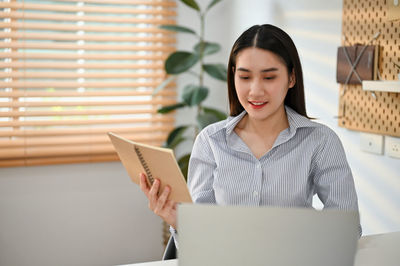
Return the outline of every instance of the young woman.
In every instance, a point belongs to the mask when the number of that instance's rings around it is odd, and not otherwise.
[[[312,208],[312,198],[316,193],[326,208],[334,208],[344,210],[358,210],[357,198],[353,178],[341,142],[335,133],[326,126],[309,120],[306,113],[302,69],[296,48],[290,37],[283,30],[271,25],[256,25],[245,31],[234,44],[230,55],[228,67],[228,89],[230,108],[230,117],[226,120],[208,126],[197,136],[191,155],[188,176],[188,186],[194,202],[228,205],[271,206]],[[159,181],[155,182],[151,188],[146,185],[145,176],[141,175],[141,188],[149,199],[149,208],[176,229],[176,203],[166,200],[170,191],[169,187],[159,193]]]

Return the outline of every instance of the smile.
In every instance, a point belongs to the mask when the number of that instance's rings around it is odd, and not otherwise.
[[[249,101],[250,105],[254,108],[257,109],[261,108],[267,104],[268,102],[253,101]]]

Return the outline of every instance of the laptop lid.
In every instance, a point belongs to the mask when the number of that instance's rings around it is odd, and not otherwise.
[[[319,211],[311,209],[296,209],[265,207],[224,206],[197,204],[181,204],[178,210],[178,239],[179,243],[178,256],[178,266],[185,266],[224,265],[235,266],[252,265],[291,266],[295,265],[320,266],[353,266],[358,237],[358,213],[333,210]]]

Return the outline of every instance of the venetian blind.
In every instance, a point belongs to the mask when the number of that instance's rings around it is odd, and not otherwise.
[[[173,127],[174,120],[172,116],[156,114],[160,106],[176,103],[174,83],[153,97],[152,92],[164,78],[164,59],[174,50],[175,36],[171,33],[157,28],[161,24],[175,24],[175,1],[161,0],[90,0],[28,1],[11,0],[0,2],[0,36],[0,166],[10,166],[102,161],[118,159],[106,133],[111,131],[134,140],[155,145],[161,145]]]

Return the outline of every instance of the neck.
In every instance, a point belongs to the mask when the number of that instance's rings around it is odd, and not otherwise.
[[[243,127],[257,134],[261,135],[276,135],[285,129],[289,127],[289,125],[286,113],[284,106],[281,106],[278,110],[265,119],[261,120],[254,119],[247,115]]]

